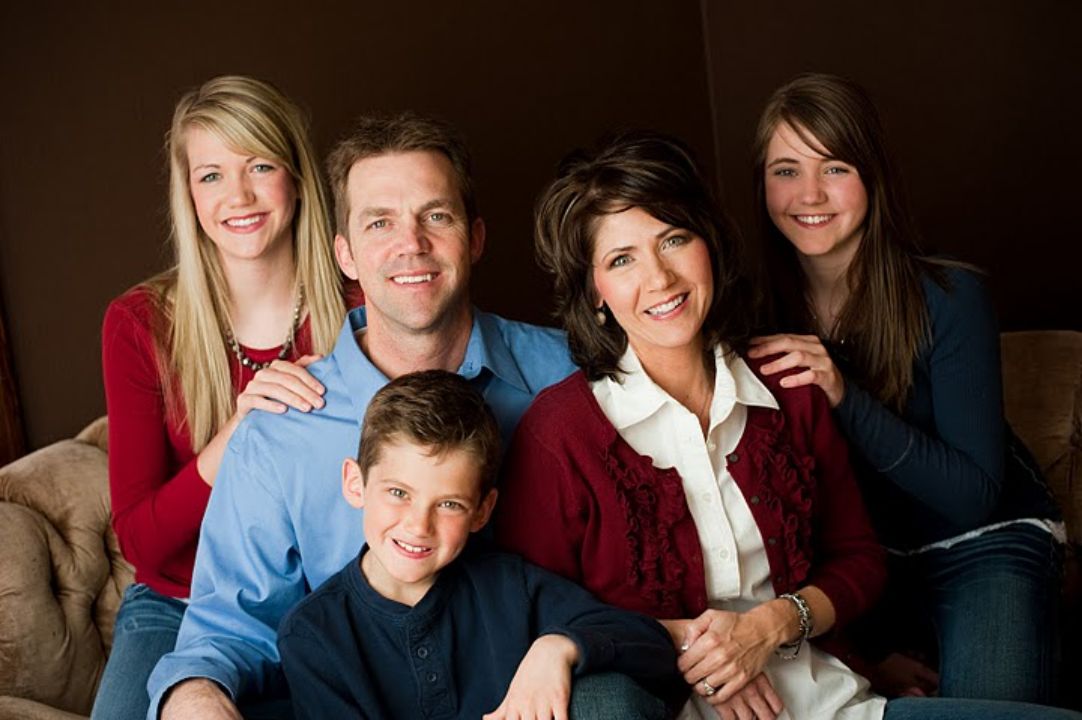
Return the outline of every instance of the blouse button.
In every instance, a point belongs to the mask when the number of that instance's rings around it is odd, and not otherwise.
[[[726,457],[727,462],[733,464],[738,462],[739,458],[739,454],[735,452],[730,452]]]
[[[417,651],[417,656],[422,659],[428,658],[429,652],[428,647],[420,647]]]
[[[759,496],[757,495],[753,495],[750,499],[750,503],[754,505],[755,505],[759,504],[760,500]]]
[[[707,449],[712,452],[716,449],[717,445],[716,444],[713,440],[711,440],[707,442]]]

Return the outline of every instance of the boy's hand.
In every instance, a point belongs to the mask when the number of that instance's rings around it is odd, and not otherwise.
[[[571,689],[571,669],[578,660],[578,647],[568,638],[561,635],[545,635],[535,641],[519,665],[504,700],[496,710],[483,716],[483,720],[567,720]]]

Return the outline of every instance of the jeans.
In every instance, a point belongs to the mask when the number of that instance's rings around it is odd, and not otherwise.
[[[667,709],[664,702],[649,693],[628,676],[616,673],[600,673],[577,678],[573,684],[569,712],[569,720],[662,720],[667,717]]]
[[[1082,720],[1082,714],[1069,710],[1025,703],[945,698],[907,698],[889,700],[882,720]]]
[[[149,698],[146,685],[150,675],[159,658],[173,650],[182,618],[187,606],[184,602],[160,594],[143,584],[133,584],[126,589],[116,619],[113,644],[98,690],[91,714],[92,720],[144,720],[148,712]]]
[[[891,584],[877,625],[913,618],[931,618],[939,655],[940,697],[1054,704],[1058,663],[1058,627],[1061,560],[1060,548],[1049,532],[1023,523],[994,530],[950,547],[891,560]],[[915,636],[908,627],[909,640]]]

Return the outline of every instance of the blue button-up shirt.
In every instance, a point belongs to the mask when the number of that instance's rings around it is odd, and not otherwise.
[[[367,325],[364,307],[350,312],[331,355],[307,368],[326,388],[324,408],[305,413],[290,410],[283,415],[250,412],[232,436],[221,464],[202,525],[192,585],[191,602],[181,626],[175,651],[161,658],[148,683],[151,703],[147,719],[156,720],[164,692],[183,679],[212,678],[234,696],[263,692],[279,661],[275,640],[279,622],[290,608],[356,556],[364,541],[360,516],[341,496],[341,468],[344,458],[356,456],[364,412],[371,398],[388,380],[360,350],[354,334]],[[459,374],[469,379],[490,404],[507,442],[527,406],[541,389],[568,376],[574,369],[562,332],[511,321],[475,310],[471,333]]]

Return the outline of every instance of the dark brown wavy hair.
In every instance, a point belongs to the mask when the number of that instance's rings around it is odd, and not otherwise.
[[[743,351],[750,335],[751,312],[745,305],[738,260],[741,255],[733,226],[718,206],[688,147],[674,138],[650,131],[624,131],[603,140],[593,152],[575,151],[560,163],[557,177],[542,194],[535,211],[535,248],[539,264],[554,277],[555,315],[567,330],[572,359],[583,369],[588,379],[617,378],[618,364],[627,347],[627,335],[609,313],[603,327],[596,322],[598,298],[592,277],[594,238],[599,219],[637,206],[658,220],[701,237],[707,245],[712,264],[714,293],[702,331],[706,348],[712,349],[718,342],[724,342],[730,350]]]
[[[824,73],[801,74],[774,92],[761,114],[754,142],[756,202],[758,206],[761,246],[770,292],[766,303],[765,322],[779,331],[819,333],[812,315],[805,276],[798,262],[796,250],[772,222],[767,211],[765,192],[767,149],[776,128],[783,123],[791,127],[808,146],[827,156],[855,167],[867,193],[868,205],[861,242],[847,271],[848,295],[826,344],[844,355],[840,363],[846,372],[887,406],[901,412],[912,384],[914,360],[929,336],[928,316],[920,280],[925,272],[946,288],[941,262],[924,258],[904,193],[891,164],[879,115],[868,93],[854,81]]]

